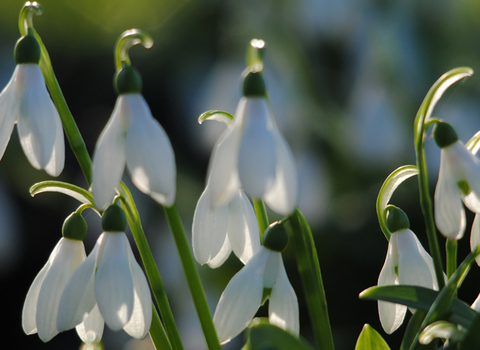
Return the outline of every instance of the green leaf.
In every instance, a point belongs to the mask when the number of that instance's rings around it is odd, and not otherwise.
[[[460,343],[459,349],[462,350],[479,349],[480,347],[480,313],[475,312],[477,313],[471,325],[462,341]]]
[[[276,326],[269,324],[268,320],[256,318],[252,322],[252,324],[247,330],[248,341],[244,348],[244,349],[255,350],[265,349],[286,350],[314,350],[307,342],[300,338],[294,336],[288,332]]]
[[[206,120],[213,120],[224,123],[228,126],[229,126],[233,125],[234,119],[233,115],[227,112],[218,110],[209,110],[211,111],[204,112],[198,119],[199,124],[201,124]]]
[[[391,233],[387,228],[386,219],[386,212],[387,206],[394,192],[399,185],[407,179],[413,176],[418,174],[418,167],[411,165],[407,165],[398,168],[390,174],[384,182],[380,190],[378,195],[376,204],[377,214],[380,226],[388,241],[390,239]]]
[[[94,202],[93,195],[88,191],[75,185],[59,181],[45,181],[38,183],[34,184],[30,189],[30,193],[32,197],[36,195],[41,193],[52,192],[61,193],[69,196],[81,202],[81,203],[88,204],[94,206]]]
[[[439,296],[439,292],[429,289],[417,286],[399,285],[390,285],[388,286],[376,286],[367,289],[360,294],[360,299],[373,300],[382,300],[405,305],[409,307],[428,312]],[[461,325],[468,328],[475,317],[476,312],[469,307],[470,306],[457,298],[453,298],[446,308],[444,305],[436,311],[436,317],[444,317],[450,321]]]
[[[417,334],[419,331],[423,321],[427,313],[427,311],[417,309],[412,316],[409,321],[403,337],[401,345],[400,350],[408,350],[411,346],[415,339]],[[422,349],[429,349],[433,348],[435,341],[428,346],[423,346]]]
[[[388,345],[378,332],[368,324],[365,324],[360,334],[355,347],[355,350],[390,350],[390,347]]]

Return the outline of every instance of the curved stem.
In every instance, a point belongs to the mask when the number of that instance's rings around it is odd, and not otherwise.
[[[21,10],[19,16],[19,29],[22,36],[27,35],[28,28],[33,27],[33,14],[38,16],[42,14],[43,10],[42,6],[37,2],[33,2],[27,1]]]
[[[172,349],[177,350],[182,350],[183,347],[178,330],[175,323],[168,299],[166,294],[164,285],[154,259],[140,222],[140,218],[134,202],[130,192],[125,184],[121,183],[121,186],[118,188],[121,195],[127,217],[132,233],[140,254],[145,270],[148,279],[153,293],[161,314]]]
[[[212,317],[210,309],[208,305],[205,293],[201,282],[189,244],[186,237],[182,222],[175,205],[171,207],[164,207],[164,209],[179,255],[187,282],[200,322],[208,348],[213,349],[221,350],[221,348]]]
[[[265,205],[262,199],[253,199],[253,204],[259,227],[260,235],[260,242],[264,241],[263,240],[263,236],[266,229],[269,225],[268,216],[267,214]]]
[[[142,44],[147,49],[153,47],[153,39],[145,32],[139,29],[132,29],[124,32],[120,35],[116,43],[114,51],[115,65],[117,70],[122,69],[122,62],[126,63],[127,65],[131,64],[128,52],[131,47],[138,44]]]
[[[294,246],[298,269],[301,279],[308,308],[316,343],[318,348],[324,350],[334,350],[334,345],[328,312],[327,302],[318,258],[311,230],[306,220],[298,208],[291,215],[289,221],[291,226],[290,233]]]

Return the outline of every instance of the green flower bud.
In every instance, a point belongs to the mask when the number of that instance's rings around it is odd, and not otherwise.
[[[83,241],[86,236],[88,227],[86,222],[81,214],[73,212],[70,216],[65,219],[62,229],[62,233],[63,237],[73,240]]]
[[[261,72],[255,72],[249,71],[244,78],[243,83],[243,96],[248,97],[262,97],[266,96],[266,89],[264,80]]]
[[[264,247],[277,252],[282,252],[287,247],[288,243],[288,235],[286,230],[283,224],[278,224],[280,223],[276,222],[270,225],[266,230],[264,234],[263,241]]]
[[[440,122],[436,124],[436,125],[433,131],[433,136],[436,143],[440,148],[445,148],[458,141],[458,136],[456,132],[453,127],[449,124],[445,122]]]
[[[123,65],[121,69],[117,71],[114,77],[114,86],[116,91],[118,95],[132,93],[141,93],[142,89],[142,79],[140,74],[135,68],[131,66]]]
[[[127,223],[126,216],[124,211],[119,205],[113,204],[108,207],[105,211],[102,216],[102,228],[104,232],[125,232]]]
[[[28,35],[21,37],[17,42],[15,46],[14,53],[15,62],[18,64],[39,64],[41,55],[41,51],[40,46],[37,40],[31,31],[29,31]]]
[[[387,221],[387,228],[393,233],[406,229],[409,229],[410,227],[409,219],[408,218],[404,211],[396,207],[392,207],[388,212]]]

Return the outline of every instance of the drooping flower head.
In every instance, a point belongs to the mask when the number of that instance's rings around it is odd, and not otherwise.
[[[238,189],[243,188],[247,194],[254,198],[263,198],[270,208],[281,215],[289,215],[297,205],[298,183],[294,159],[286,142],[280,133],[272,115],[267,96],[262,72],[249,71],[244,78],[243,96],[238,105],[235,115],[235,121],[233,127],[228,129],[222,134],[214,148],[209,165],[209,178],[211,179],[210,202],[212,209],[216,209],[229,202],[236,194]]]
[[[60,302],[60,309],[57,321],[57,326],[60,331],[70,329],[89,319],[96,310],[98,310],[108,327],[115,331],[123,329],[132,337],[140,339],[146,336],[150,327],[152,316],[152,303],[148,283],[142,270],[136,261],[125,233],[126,219],[123,211],[118,205],[111,205],[104,213],[102,219],[102,225],[104,232],[99,238],[93,250],[86,259],[79,267],[66,286]]]
[[[15,123],[16,123],[21,145],[26,156],[31,165],[37,169],[44,169],[50,176],[57,176],[62,172],[64,165],[64,139],[61,120],[58,112],[46,88],[44,77],[39,65],[40,59],[40,47],[30,27],[28,34],[19,39],[15,48],[15,58],[17,65],[10,81],[0,94],[0,159],[2,158],[11,136]]]
[[[60,332],[57,327],[57,316],[61,309],[59,306],[61,297],[66,285],[80,264],[84,261],[86,256],[83,242],[86,232],[86,224],[80,214],[74,214],[65,221],[63,232],[63,236],[57,244],[44,267],[40,271],[34,280],[27,294],[23,309],[22,318],[22,324],[24,332],[29,335],[37,333],[42,341],[47,342]]]
[[[124,62],[122,68],[117,71],[115,78],[115,86],[118,96],[114,110],[106,126],[98,139],[93,158],[93,190],[96,206],[101,210],[106,208],[112,201],[125,169],[125,164],[129,171],[132,181],[139,190],[147,194],[164,206],[172,206],[175,200],[176,186],[176,170],[174,154],[169,138],[157,120],[153,118],[150,110],[145,100],[141,94],[142,88],[142,82],[141,77],[137,70]]]
[[[438,284],[436,278],[432,257],[425,250],[416,236],[409,228],[409,220],[403,211],[398,208],[394,208],[389,211],[387,219],[387,224],[389,229],[392,233],[390,239],[386,258],[378,279],[378,286],[399,284],[420,286],[438,291]],[[378,304],[379,315],[382,326],[386,333],[390,334],[394,332],[403,322],[407,308],[406,306],[389,302],[379,301]]]
[[[283,225],[273,224],[265,231],[264,244],[247,263],[230,281],[221,296],[215,311],[213,319],[221,343],[226,343],[245,329],[253,318],[261,305],[269,298],[269,322],[295,335],[299,335],[299,314],[297,297],[287,277],[281,254],[289,241]]]
[[[437,144],[441,149],[440,167],[438,180],[435,192],[435,222],[440,232],[446,237],[452,240],[457,240],[463,237],[466,224],[465,213],[462,202],[462,199],[469,209],[476,213],[480,213],[480,202],[477,200],[465,200],[466,196],[473,194],[480,199],[480,160],[476,157],[460,142],[454,129],[448,124],[444,122],[438,122],[434,130],[434,138]]]

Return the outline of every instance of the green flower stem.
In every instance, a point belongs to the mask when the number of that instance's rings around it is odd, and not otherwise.
[[[269,224],[268,218],[265,205],[262,199],[253,199],[253,203],[259,227],[260,233],[260,240],[262,243],[264,233]]]
[[[32,28],[36,38],[38,40],[41,50],[41,55],[40,66],[45,78],[45,81],[55,105],[59,113],[65,133],[71,148],[81,168],[89,187],[92,183],[92,162],[83,139],[75,121],[70,111],[54,73],[48,53],[38,33]]]
[[[453,275],[457,268],[457,241],[448,239],[446,241],[446,256],[447,264],[446,262],[447,272],[447,278],[450,279],[452,275]]]
[[[309,312],[316,343],[318,348],[324,350],[334,350],[334,345],[328,313],[327,303],[323,283],[320,267],[313,237],[309,225],[300,210],[296,209],[294,213],[289,217],[290,227],[290,235],[293,240],[298,269],[301,279]]]
[[[118,188],[121,195],[127,217],[128,222],[141,257],[145,270],[148,279],[157,304],[159,308],[172,349],[177,350],[182,350],[183,346],[181,340],[168,300],[162,280],[140,222],[140,217],[130,192],[125,184],[121,182],[121,186]]]
[[[175,205],[168,207],[164,207],[164,209],[179,255],[190,292],[197,312],[207,345],[210,350],[216,349],[221,350],[221,346],[218,338],[206,297],[194,260],[180,217]]]
[[[156,350],[173,350],[167,337],[159,316],[157,311],[154,305],[152,305],[153,310],[151,328],[150,326],[149,334],[153,344]]]

